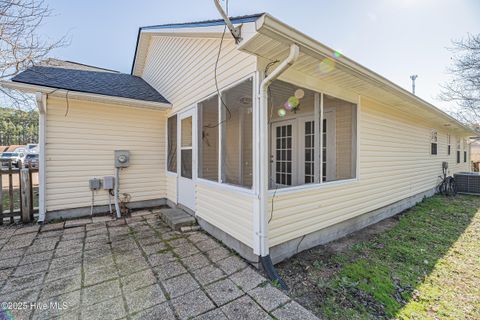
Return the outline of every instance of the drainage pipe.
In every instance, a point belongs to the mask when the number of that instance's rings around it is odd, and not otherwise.
[[[121,218],[121,214],[119,204],[119,173],[120,169],[119,167],[115,167],[115,171],[114,196],[114,201],[116,213],[117,218]]]
[[[268,237],[268,224],[266,216],[268,197],[269,160],[268,135],[268,86],[286,70],[295,63],[299,56],[299,47],[295,44],[291,44],[289,54],[271,74],[264,78],[259,87],[259,105],[260,121],[259,135],[260,139],[259,148],[260,161],[259,166],[259,191],[257,215],[255,223],[256,225],[256,234],[258,238],[258,247],[254,249],[260,257],[262,265],[271,280],[277,280],[282,287],[286,288],[285,283],[280,278],[275,270],[269,254]]]
[[[36,102],[39,112],[39,214],[38,223],[42,224],[45,220],[46,208],[46,160],[46,152],[45,148],[46,144],[46,121],[47,111],[46,113],[47,105],[47,96],[45,93],[37,92],[36,95]]]

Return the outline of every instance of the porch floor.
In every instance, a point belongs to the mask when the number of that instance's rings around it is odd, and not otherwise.
[[[19,227],[0,226],[0,303],[0,319],[11,316],[15,319],[191,319],[271,319],[318,319],[267,281],[260,273],[218,242],[203,232],[180,233],[172,230],[161,221],[157,213],[146,210],[137,212],[130,218],[115,221],[108,218],[85,219],[45,225],[41,227],[34,225]]]

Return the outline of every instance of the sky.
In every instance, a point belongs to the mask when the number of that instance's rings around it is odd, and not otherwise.
[[[445,110],[451,110],[452,105],[439,101],[440,85],[449,79],[447,68],[451,62],[452,52],[447,49],[451,44],[451,40],[464,38],[467,33],[480,33],[480,0],[341,0],[335,1],[313,0],[229,0],[230,15],[234,16],[262,12],[267,12],[286,23],[405,88],[411,90],[410,75],[417,74],[416,87],[417,95]],[[85,0],[81,1],[45,0],[55,13],[41,26],[39,32],[54,40],[66,35],[70,41],[69,45],[54,52],[56,58],[75,61],[129,73],[134,55],[137,33],[140,26],[220,18],[212,0],[178,0],[174,1],[146,0]]]

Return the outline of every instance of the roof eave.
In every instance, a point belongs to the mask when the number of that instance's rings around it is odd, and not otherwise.
[[[263,16],[256,20],[256,33],[263,34],[275,38],[285,43],[294,43],[300,46],[302,52],[314,56],[332,56],[335,50],[325,45],[284,23],[268,14],[264,14]],[[479,134],[450,115],[424,100],[406,90],[382,76],[350,59],[344,56],[337,58],[336,62],[351,70],[351,71],[376,83],[395,94],[400,95],[404,98],[423,106],[431,110],[444,119],[457,125],[470,134],[476,135]],[[251,37],[240,44],[240,48],[245,47],[249,41],[255,38]]]
[[[166,110],[172,107],[171,103],[166,103],[134,99],[121,97],[98,94],[62,89],[51,87],[29,84],[20,82],[6,81],[0,81],[0,86],[10,89],[17,90],[28,93],[36,93],[38,92],[46,94],[50,96],[66,98],[68,93],[68,99],[82,100],[103,103],[115,104],[125,106],[140,108],[146,108],[158,110]]]

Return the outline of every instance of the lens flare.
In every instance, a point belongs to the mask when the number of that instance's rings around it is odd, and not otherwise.
[[[325,74],[332,72],[335,68],[336,62],[332,58],[328,57],[324,59],[319,63],[318,70],[320,73]]]
[[[333,54],[333,57],[336,59],[340,58],[342,55],[340,51],[336,50],[335,50]]]
[[[286,110],[283,108],[279,108],[277,114],[278,112],[278,116],[280,117],[284,117],[286,114]]]
[[[12,320],[16,319],[15,318],[9,309],[2,309],[0,306],[0,319]]]
[[[293,110],[292,109],[292,106],[287,102],[289,101],[285,102],[284,106],[284,110],[285,109],[289,111]]]
[[[289,96],[288,103],[291,107],[293,109],[297,108],[300,102],[298,98],[295,96],[291,96],[290,98]]]
[[[301,99],[303,98],[305,94],[304,90],[300,89],[297,89],[294,94],[294,95],[297,99]]]

